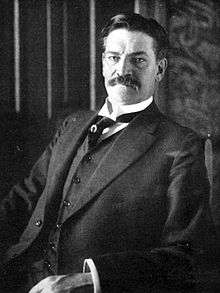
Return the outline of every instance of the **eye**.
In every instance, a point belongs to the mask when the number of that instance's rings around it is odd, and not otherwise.
[[[120,57],[116,55],[109,55],[107,58],[109,62],[116,63],[120,60]]]
[[[120,60],[120,56],[112,54],[105,54],[105,60],[111,65],[113,65],[119,62]]]
[[[140,57],[134,57],[134,61],[133,59],[134,63],[138,64],[145,63],[146,60],[144,58]]]

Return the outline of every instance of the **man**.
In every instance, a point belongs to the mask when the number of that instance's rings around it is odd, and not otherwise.
[[[4,200],[1,213],[2,280],[21,288],[31,289],[30,293],[43,292],[145,292],[156,286],[173,287],[191,286],[193,282],[192,269],[192,261],[196,255],[202,254],[207,244],[207,240],[212,238],[212,226],[208,211],[208,201],[209,187],[205,169],[202,143],[194,132],[171,121],[160,113],[153,100],[154,92],[164,75],[167,66],[166,53],[168,46],[167,36],[163,28],[153,19],[146,19],[136,14],[114,16],[103,30],[104,51],[102,56],[103,64],[103,74],[108,97],[98,116],[108,116],[106,128],[99,131],[97,113],[81,113],[67,118],[53,140],[32,170],[28,179],[13,188],[9,196]]]

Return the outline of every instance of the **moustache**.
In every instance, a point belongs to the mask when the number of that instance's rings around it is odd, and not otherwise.
[[[124,76],[118,76],[109,80],[108,83],[110,86],[114,86],[118,84],[120,84],[126,86],[132,87],[133,89],[138,90],[140,87],[140,83],[130,75],[126,75]]]

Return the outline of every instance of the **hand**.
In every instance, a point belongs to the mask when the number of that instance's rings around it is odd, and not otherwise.
[[[77,273],[75,274],[54,276],[50,276],[44,279],[35,285],[29,292],[30,293],[89,293],[93,293],[93,285],[92,278],[90,273]]]

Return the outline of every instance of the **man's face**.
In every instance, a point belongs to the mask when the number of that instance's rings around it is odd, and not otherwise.
[[[105,41],[105,51],[103,54],[103,74],[105,81],[105,86],[109,97],[113,100],[120,104],[134,104],[145,100],[152,96],[154,93],[156,85],[162,78],[166,67],[166,60],[157,62],[155,53],[153,47],[153,38],[143,32],[135,31],[128,31],[127,29],[121,28],[113,31],[108,35]]]

